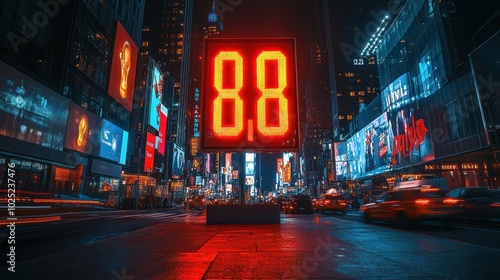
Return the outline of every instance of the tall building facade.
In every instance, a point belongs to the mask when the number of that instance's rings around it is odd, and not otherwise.
[[[318,187],[327,184],[329,180],[327,167],[330,161],[327,150],[326,143],[330,142],[336,137],[338,137],[338,111],[337,98],[335,92],[336,83],[333,56],[333,51],[330,27],[330,15],[328,12],[328,1],[314,1],[314,8],[318,22],[316,27],[319,34],[317,42],[311,45],[310,52],[310,66],[305,87],[306,118],[303,127],[303,140],[302,155],[305,159],[304,178],[305,183],[308,187],[311,194],[318,195],[321,191]]]
[[[337,99],[339,104],[338,108],[339,136],[335,140],[339,141],[349,137],[349,124],[355,115],[373,100],[380,93],[376,60],[374,55],[366,56],[362,54],[362,50],[366,43],[370,41],[372,34],[380,26],[386,12],[387,4],[388,1],[382,0],[373,1],[361,0],[346,2],[340,1],[334,2],[329,5],[329,12],[331,15],[331,31],[334,44],[334,56],[336,71],[336,90]]]
[[[6,178],[5,167],[8,163],[13,163],[19,168],[16,177],[19,190],[80,197],[111,199],[115,202],[121,181],[121,170],[128,160],[126,151],[133,99],[137,49],[140,41],[144,7],[144,1],[26,1],[9,1],[0,5],[0,10],[2,21],[0,55],[2,69],[3,121],[7,125],[1,134],[0,157],[0,180]]]
[[[188,150],[189,140],[187,124],[188,102],[191,85],[190,71],[193,18],[195,13],[193,0],[164,0],[160,1],[147,1],[146,5],[143,32],[143,39],[141,43],[141,54],[151,56],[159,65],[165,76],[164,82],[165,90],[164,102],[169,111],[167,136],[168,146],[168,176],[174,180],[182,179],[188,164],[185,159]],[[174,166],[174,162],[186,162],[184,166]],[[174,151],[179,151],[178,155],[182,155],[182,159],[174,157]]]
[[[498,55],[493,46],[498,43],[499,35],[498,4],[488,3],[481,5],[459,1],[420,1],[403,1],[401,9],[388,29],[376,51],[381,92],[380,97],[373,106],[382,108],[381,113],[372,115],[359,122],[357,129],[352,131],[352,135],[337,152],[346,154],[347,162],[344,172],[347,178],[357,180],[367,188],[375,187],[375,179],[383,185],[392,187],[403,181],[414,181],[431,177],[446,177],[449,188],[478,185],[499,186],[497,154],[498,138],[497,126],[498,120],[491,112],[498,110],[498,85],[495,81],[499,68],[486,61],[495,60]]]

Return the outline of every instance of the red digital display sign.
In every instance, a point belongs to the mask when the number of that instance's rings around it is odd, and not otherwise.
[[[294,38],[252,39],[244,39],[210,38],[205,40],[203,79],[201,94],[201,151],[206,152],[275,151],[290,151],[299,149],[299,126],[295,42]]]
[[[138,49],[134,42],[120,22],[117,22],[115,39],[113,53],[111,71],[108,92],[110,96],[111,96],[126,108],[127,110],[132,111],[134,89],[136,68],[138,52]]]

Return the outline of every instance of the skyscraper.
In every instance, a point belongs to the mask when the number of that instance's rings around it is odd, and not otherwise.
[[[160,65],[161,69],[165,74],[166,100],[165,104],[169,110],[169,120],[167,136],[169,144],[170,158],[169,162],[173,162],[172,153],[174,146],[180,147],[184,152],[188,146],[188,139],[186,134],[188,98],[190,85],[190,74],[191,52],[192,29],[194,9],[194,0],[163,0],[161,1],[147,1],[145,11],[143,34],[143,40],[141,44],[141,54],[146,55],[150,55]],[[173,175],[172,168],[169,173]]]
[[[16,92],[15,104],[16,110],[2,110],[2,121],[19,125],[19,130],[6,126],[1,134],[0,157],[0,181],[4,178],[4,165],[10,162],[19,163],[20,169],[17,179],[19,192],[23,190],[52,193],[77,197],[89,197],[105,199],[116,197],[121,180],[122,167],[128,160],[126,152],[134,89],[134,80],[138,45],[140,41],[144,2],[139,0],[106,2],[102,1],[38,1],[24,0],[7,2],[1,6],[2,28],[0,32],[2,38],[0,55],[2,68],[2,93]]]
[[[319,34],[318,36],[319,40],[310,46],[310,65],[305,88],[306,116],[303,138],[303,145],[302,152],[305,159],[305,174],[306,182],[312,194],[318,195],[317,185],[323,183],[328,179],[324,173],[328,158],[325,156],[323,144],[334,139],[334,137],[338,137],[338,125],[337,98],[335,94],[335,89],[336,83],[334,73],[333,49],[332,44],[330,28],[330,16],[328,12],[328,1],[315,1],[314,5],[317,21],[316,29]]]

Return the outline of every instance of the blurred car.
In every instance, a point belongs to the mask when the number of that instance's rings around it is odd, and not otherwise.
[[[202,195],[192,195],[188,200],[189,209],[197,209],[199,208],[204,209],[206,205],[206,200],[204,196]]]
[[[210,197],[206,199],[206,204],[209,205],[219,205],[226,204],[224,199],[219,197]]]
[[[310,213],[310,214],[314,213],[311,196],[305,195],[293,195],[285,206],[284,212],[287,214],[287,213],[291,214],[296,213]]]
[[[340,194],[322,194],[317,200],[314,205],[314,211],[317,212],[321,213],[325,211],[340,211],[344,213],[347,211],[348,207],[348,202],[344,196]]]
[[[500,192],[497,190],[492,192],[488,187],[482,186],[473,186],[471,187],[462,187],[449,191],[445,196],[446,198],[444,202],[455,208],[459,213],[461,219],[468,220],[479,220],[500,221]]]
[[[377,198],[376,202],[367,204],[361,206],[359,211],[364,212],[364,216],[366,223],[375,220],[391,221],[406,225],[411,222],[424,221],[437,221],[448,222],[457,219],[457,215],[458,211],[448,203],[445,203],[445,197],[435,192],[424,189],[417,188],[415,189],[405,189],[385,192]]]
[[[289,202],[290,198],[289,196],[281,195],[277,198],[277,204],[281,205],[280,206],[280,211],[285,211],[286,204]]]

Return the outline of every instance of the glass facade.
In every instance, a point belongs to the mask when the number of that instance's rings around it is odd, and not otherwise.
[[[354,136],[347,140],[347,156],[348,176],[337,174],[351,179],[366,179],[383,174],[387,176],[399,174],[396,182],[402,174],[425,171],[448,179],[450,187],[477,185],[487,181],[491,186],[496,184],[493,170],[498,168],[498,163],[493,163],[493,156],[486,153],[482,155],[474,152],[485,150],[498,142],[497,128],[500,120],[493,112],[499,109],[500,99],[498,92],[498,66],[493,62],[498,60],[499,33],[489,39],[470,55],[471,69],[465,69],[456,54],[464,52],[464,47],[454,43],[455,26],[447,24],[448,11],[445,6],[451,3],[431,0],[416,0],[407,2],[380,43],[377,52],[381,93],[382,116],[386,115],[387,133],[383,134],[388,143],[385,147],[378,139],[383,130],[370,134],[366,133],[374,127],[359,114],[351,125]],[[360,151],[355,158],[350,154],[350,150],[355,148]],[[380,150],[385,153],[377,152],[377,142]]]
[[[447,82],[447,74],[452,69],[446,40],[443,35],[444,30],[439,11],[439,7],[436,1],[416,0],[418,1],[408,1],[407,5],[395,20],[390,30],[388,30],[385,37],[380,44],[377,54],[379,61],[379,76],[381,89],[387,88],[400,77],[407,74],[413,88],[411,98],[424,98],[434,93]]]
[[[473,69],[475,86],[478,92],[478,97],[481,105],[484,112],[486,127],[489,130],[495,130],[500,128],[500,114],[497,113],[500,111],[500,73],[498,63],[500,59],[500,54],[497,47],[500,46],[500,31],[497,31],[496,34],[475,50],[470,56],[470,61],[472,69]],[[492,143],[495,140],[494,144],[498,144],[498,139],[492,139]]]

